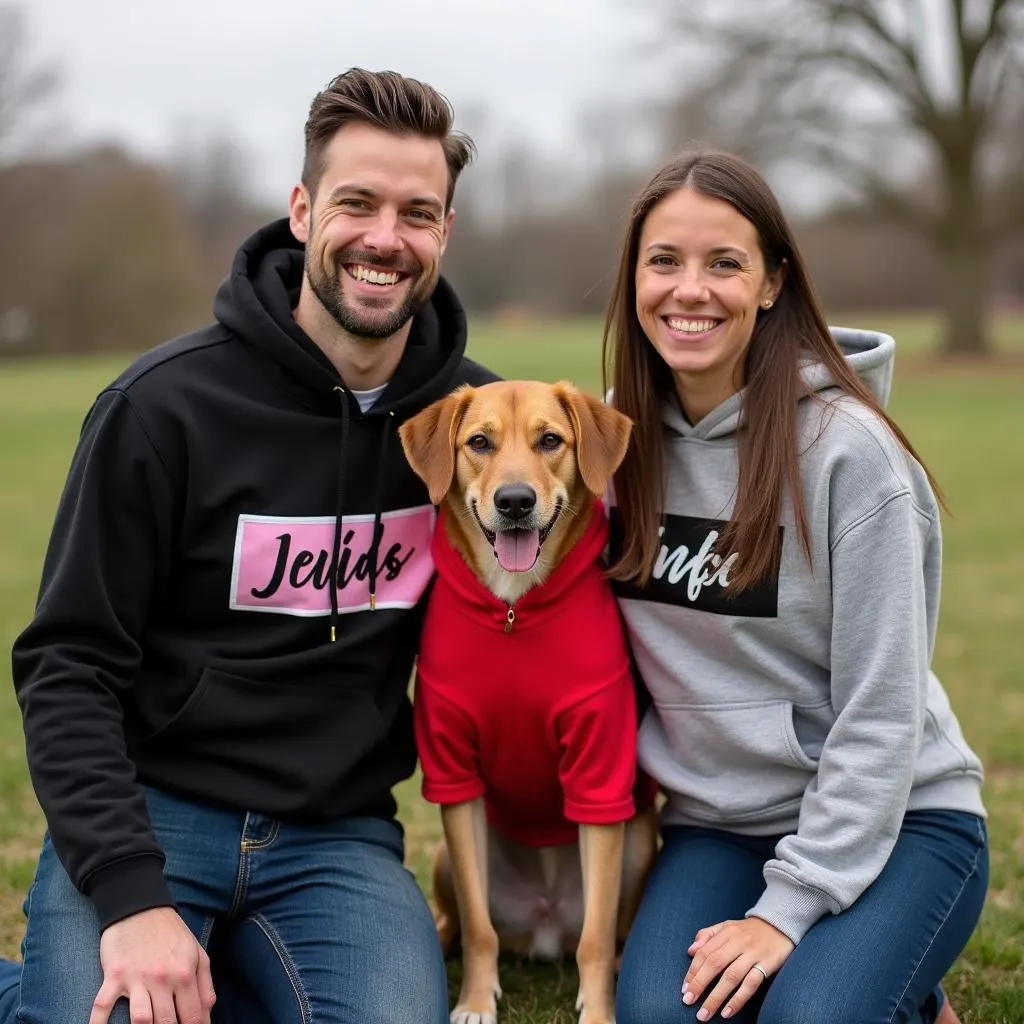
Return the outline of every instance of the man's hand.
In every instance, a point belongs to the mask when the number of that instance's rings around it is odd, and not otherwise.
[[[694,958],[683,980],[682,999],[688,1005],[696,1003],[714,979],[720,977],[696,1016],[706,1022],[721,1008],[721,1016],[727,1019],[740,1010],[766,979],[779,970],[794,948],[794,943],[784,934],[762,919],[752,917],[739,921],[727,921],[700,930],[687,952]]]
[[[210,1012],[215,1000],[208,956],[176,911],[166,906],[140,912],[107,927],[101,935],[100,956],[104,980],[94,1002],[88,1024],[107,1024],[116,1002],[121,997],[129,999],[131,1024],[210,1024]]]

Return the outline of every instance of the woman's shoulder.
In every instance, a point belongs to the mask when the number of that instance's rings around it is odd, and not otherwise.
[[[931,514],[937,505],[925,470],[882,416],[859,399],[836,390],[816,394],[802,402],[798,430],[802,470],[805,477],[828,476],[830,489],[836,501],[881,502],[905,492],[916,505]]]
[[[894,456],[906,450],[884,418],[861,400],[836,388],[818,392],[801,401],[797,430],[802,454],[814,447],[822,447],[837,455],[872,461],[890,462]]]

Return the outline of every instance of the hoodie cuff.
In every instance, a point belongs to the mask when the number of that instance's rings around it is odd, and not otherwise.
[[[746,912],[745,916],[761,918],[782,932],[795,944],[799,942],[810,928],[821,918],[833,909],[836,901],[820,890],[802,885],[787,876],[772,874],[766,878],[767,883],[765,891],[753,908]]]
[[[87,880],[84,891],[96,907],[101,931],[118,921],[148,909],[165,906],[177,907],[163,874],[163,857],[155,854],[143,854],[118,861],[94,872]]]

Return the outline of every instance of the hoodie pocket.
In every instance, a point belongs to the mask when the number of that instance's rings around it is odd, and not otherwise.
[[[674,793],[673,801],[682,812],[696,820],[715,823],[764,818],[767,822],[798,805],[818,763],[801,746],[794,723],[795,706],[787,700],[713,706],[660,704],[647,712],[639,740],[641,765]]]
[[[274,788],[297,787],[308,793],[317,776],[325,780],[338,778],[338,771],[355,765],[378,746],[386,729],[370,689],[343,685],[293,685],[250,679],[212,668],[205,668],[191,697],[166,727],[146,743],[152,754],[172,754],[195,765],[248,774],[254,769]]]

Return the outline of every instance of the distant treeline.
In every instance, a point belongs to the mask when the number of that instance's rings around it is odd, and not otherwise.
[[[234,249],[253,228],[285,211],[261,208],[231,176],[231,161],[208,161],[196,168],[166,168],[142,162],[108,146],[59,161],[22,163],[0,167],[0,355],[108,350],[138,351],[210,319],[215,286],[227,274]],[[571,200],[553,208],[517,210],[513,195],[499,224],[487,220],[474,209],[472,186],[456,196],[458,214],[444,269],[469,309],[478,314],[519,312],[539,316],[568,316],[603,312],[631,197],[640,182],[621,172],[594,180]],[[934,256],[918,238],[868,209],[851,208],[799,225],[799,235],[824,304],[831,310],[926,308],[938,302],[939,270]],[[1001,305],[1024,305],[1024,240],[1017,240],[998,255],[993,293]]]

